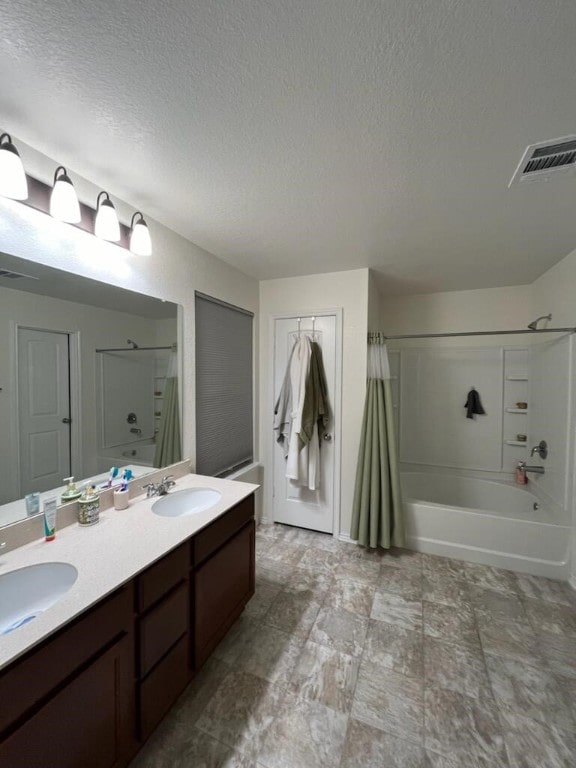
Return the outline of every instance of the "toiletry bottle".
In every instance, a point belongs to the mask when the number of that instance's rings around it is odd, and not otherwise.
[[[87,485],[84,490],[78,501],[78,521],[80,526],[90,526],[99,522],[99,515],[100,499],[98,494],[94,485]]]
[[[521,462],[518,462],[515,472],[515,480],[517,484],[524,485],[528,484],[528,479],[526,473],[523,468]]]
[[[45,538],[46,542],[55,540],[56,515],[57,505],[57,498],[54,497],[44,499],[43,505],[44,525]]]
[[[82,492],[76,488],[74,481],[74,477],[73,476],[63,479],[63,482],[67,483],[65,490],[61,493],[61,503],[64,504],[77,499],[82,495]]]

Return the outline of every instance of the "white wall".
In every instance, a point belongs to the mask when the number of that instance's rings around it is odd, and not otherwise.
[[[531,412],[530,425],[531,444],[536,445],[544,438],[548,444],[548,456],[544,462],[535,454],[532,462],[545,466],[545,475],[530,475],[531,481],[557,505],[566,511],[569,500],[569,491],[568,482],[571,469],[568,465],[570,450],[571,394],[569,390],[570,384],[570,337],[565,337],[533,345],[530,350],[530,364],[529,399]]]
[[[195,336],[194,291],[199,291],[251,311],[255,314],[254,335],[256,348],[258,333],[258,282],[146,216],[153,242],[154,254],[150,257],[136,256],[114,245],[100,241],[91,235],[59,222],[22,204],[2,198],[0,202],[0,249],[8,253],[182,305],[183,325],[182,351],[183,359],[183,436],[184,454],[195,461],[195,389],[194,374]],[[57,162],[36,152],[15,138],[27,170],[31,175],[44,180],[50,180]],[[80,198],[93,205],[99,190],[87,181],[73,177]],[[114,199],[121,221],[129,221],[134,209]],[[258,359],[255,354],[255,401],[257,403]]]
[[[260,305],[261,323],[260,346],[260,415],[262,455],[265,468],[265,479],[272,477],[271,457],[272,453],[273,392],[271,392],[273,339],[271,318],[276,315],[291,314],[311,314],[319,310],[343,308],[342,372],[341,483],[341,500],[340,531],[345,537],[349,535],[356,466],[364,403],[366,374],[366,343],[368,308],[368,269],[351,271],[264,281],[260,283]],[[272,512],[265,504],[264,515],[272,520]]]
[[[531,291],[530,286],[521,285],[509,287],[392,297],[386,296],[381,299],[380,329],[386,334],[439,333],[461,332],[485,330],[506,330],[524,327],[531,319],[532,308],[530,303]]]
[[[369,270],[368,297],[368,327],[369,331],[375,331],[380,329],[380,316],[381,296],[379,292],[376,279],[372,270]]]
[[[576,327],[576,249],[568,255],[534,282],[531,287],[530,304],[533,317],[550,313],[553,315],[552,325],[558,327]],[[571,582],[576,589],[576,501],[574,491],[576,487],[576,453],[574,449],[576,442],[576,437],[573,418],[570,427],[570,444],[571,448],[569,460],[572,478],[569,488],[572,505],[572,545]],[[575,341],[574,334],[571,338],[572,360],[574,366]],[[576,397],[573,390],[572,395],[572,404],[573,414],[576,404]],[[576,372],[572,369],[572,383]]]
[[[576,250],[575,250],[547,271],[530,286],[530,311],[533,319],[538,316],[552,313],[553,317],[551,325],[558,327],[576,327]]]

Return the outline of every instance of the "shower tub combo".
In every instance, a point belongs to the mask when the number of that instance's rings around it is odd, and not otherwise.
[[[415,550],[529,573],[550,578],[566,579],[568,575],[570,528],[563,519],[562,510],[555,510],[526,489],[508,483],[458,475],[408,471],[401,474],[407,529],[407,545]]]

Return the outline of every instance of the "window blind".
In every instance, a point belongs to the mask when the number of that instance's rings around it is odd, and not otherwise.
[[[196,292],[195,298],[196,348],[196,472],[211,476],[222,476],[253,460],[253,314],[246,311]]]

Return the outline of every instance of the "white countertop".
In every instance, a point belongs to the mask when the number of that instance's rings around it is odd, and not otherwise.
[[[208,510],[181,517],[169,518],[154,514],[150,509],[158,497],[147,499],[142,495],[132,500],[128,509],[120,511],[109,509],[100,513],[100,523],[91,527],[84,527],[74,524],[58,530],[58,520],[56,526],[56,539],[51,542],[38,540],[0,556],[0,575],[22,567],[44,562],[64,562],[74,565],[78,572],[77,580],[70,590],[52,607],[32,621],[9,634],[0,636],[0,669],[8,664],[53,633],[220,516],[237,503],[258,489],[258,485],[190,474],[179,479],[172,492],[193,487],[210,487],[222,493],[220,501]]]

